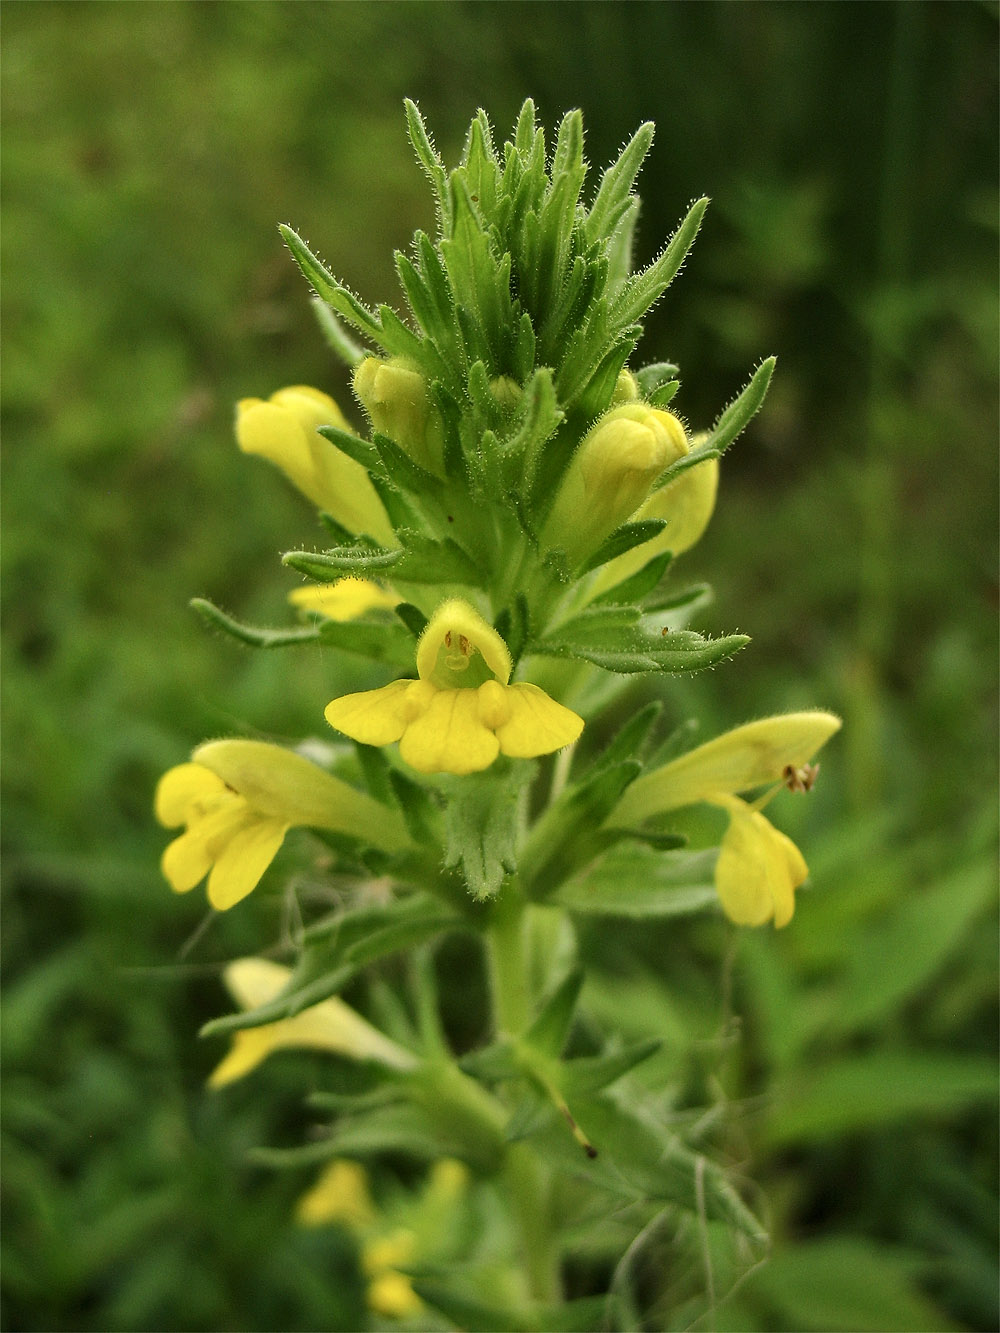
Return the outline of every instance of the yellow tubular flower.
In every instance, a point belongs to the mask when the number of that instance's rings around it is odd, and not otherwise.
[[[570,462],[541,535],[545,546],[562,548],[574,565],[595,549],[615,529],[631,517],[647,497],[658,476],[668,465],[689,452],[683,425],[673,414],[638,401],[613,408],[587,433]]]
[[[210,1077],[209,1086],[218,1088],[244,1076],[255,1068],[275,1050],[291,1048],[317,1049],[359,1060],[372,1060],[394,1069],[406,1071],[417,1066],[415,1057],[380,1032],[337,997],[331,997],[291,1017],[260,1026],[235,1031],[230,1051]],[[227,986],[243,1010],[256,1009],[278,997],[291,979],[291,969],[262,958],[244,958],[230,964],[223,975]]]
[[[840,729],[841,719],[827,711],[813,710],[770,717],[739,726],[638,778],[627,789],[606,822],[615,827],[628,827],[658,814],[712,798],[719,793],[731,794],[782,781],[787,767],[799,768]]]
[[[353,577],[346,577],[334,582],[296,588],[288,594],[288,600],[300,610],[318,613],[330,620],[344,622],[360,616],[373,609],[393,609],[400,601],[399,596],[369,580]]]
[[[395,545],[395,534],[366,469],[316,432],[320,426],[331,425],[347,430],[351,429],[334,401],[323,392],[307,386],[296,386],[276,391],[267,402],[256,398],[242,399],[237,406],[236,439],[242,452],[263,456],[281,468],[296,487],[316,505],[354,533],[366,533],[385,545]]]
[[[721,844],[715,872],[716,887],[725,913],[737,924],[758,925],[772,918],[778,928],[788,923],[794,911],[794,890],[804,882],[808,869],[797,847],[758,811],[738,798],[736,793],[790,779],[841,726],[841,720],[829,712],[808,711],[764,719],[738,727],[635,780],[606,820],[607,826],[623,828],[636,825],[653,816],[699,802],[714,804],[728,811],[731,822]]]
[[[208,875],[207,895],[215,910],[227,910],[254,889],[278,851],[290,826],[318,827],[365,838],[389,853],[403,849],[408,841],[400,816],[302,757],[279,746],[257,741],[230,740],[205,743],[194,752],[191,762],[171,768],[159,781],[153,806],[159,823],[169,828],[184,826],[185,831],[166,847],[160,866],[175,893],[188,892]]]
[[[467,774],[487,768],[501,754],[523,759],[559,750],[579,737],[584,721],[533,684],[509,682],[512,665],[507,645],[469,604],[457,598],[440,604],[421,636],[415,656],[419,680],[402,679],[382,688],[344,696],[331,702],[324,713],[330,725],[363,744],[382,745],[399,741],[401,758],[420,772]]]

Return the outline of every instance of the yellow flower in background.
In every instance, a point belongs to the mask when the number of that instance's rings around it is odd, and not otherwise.
[[[369,1190],[366,1170],[359,1164],[345,1159],[337,1159],[328,1164],[313,1187],[300,1197],[296,1206],[296,1218],[300,1224],[311,1227],[341,1222],[359,1231],[369,1227],[375,1220],[376,1214]]]
[[[373,609],[383,609],[392,610],[401,600],[398,595],[369,580],[349,576],[330,583],[302,587],[292,590],[288,595],[288,601],[301,610],[318,613],[331,620],[344,622],[354,619]]]
[[[413,1289],[411,1279],[397,1269],[412,1263],[417,1256],[417,1238],[411,1230],[399,1229],[387,1235],[366,1241],[362,1249],[361,1260],[363,1271],[368,1278],[367,1301],[373,1312],[392,1318],[404,1318],[422,1309],[422,1303]]]
[[[773,917],[776,927],[785,926],[794,913],[794,892],[805,880],[809,871],[796,845],[772,826],[758,808],[739,799],[737,793],[787,781],[799,790],[810,786],[814,773],[803,783],[800,772],[809,759],[842,726],[839,718],[829,712],[814,710],[766,718],[735,728],[638,778],[631,784],[605,822],[609,827],[635,827],[651,817],[702,801],[727,810],[731,822],[721,844],[715,872],[716,887],[725,913],[737,924],[760,925]]]
[[[277,465],[306,497],[350,531],[369,535],[385,545],[395,545],[395,536],[384,508],[365,468],[317,433],[320,426],[332,425],[346,431],[351,429],[333,399],[310,386],[295,386],[277,391],[266,401],[256,398],[241,399],[237,407],[236,438],[242,452],[260,455]]]
[[[374,1061],[394,1070],[407,1071],[416,1067],[417,1061],[413,1055],[384,1035],[337,997],[331,997],[289,1018],[234,1032],[230,1051],[209,1077],[209,1086],[217,1088],[243,1077],[257,1067],[275,1050],[292,1048],[320,1050],[358,1060]],[[228,965],[223,975],[227,987],[241,1008],[248,1011],[259,1008],[277,998],[293,976],[291,969],[262,958],[243,958]],[[349,1197],[348,1183],[341,1179],[339,1195],[334,1187],[339,1182],[327,1182],[326,1207]],[[314,1199],[309,1207],[318,1210],[323,1200]]]
[[[208,876],[207,893],[212,907],[221,911],[232,907],[256,887],[292,826],[316,827],[367,838],[374,845],[388,852],[400,851],[408,841],[400,816],[296,753],[261,741],[227,740],[206,743],[195,751],[190,762],[172,768],[160,779],[153,804],[158,821],[167,828],[184,827],[184,831],[166,847],[161,863],[163,874],[176,893],[188,892]]]
[[[399,741],[401,758],[420,772],[467,774],[487,768],[500,753],[517,758],[533,757],[563,748],[579,737],[584,721],[531,683],[508,683],[513,664],[505,642],[468,603],[458,598],[441,603],[421,635],[416,653],[417,680],[403,679],[382,688],[343,696],[329,703],[324,713],[330,725],[363,744],[379,746]]]
[[[327,1165],[311,1189],[300,1198],[295,1211],[298,1222],[311,1228],[339,1222],[355,1233],[361,1244],[361,1267],[368,1281],[367,1303],[374,1312],[390,1318],[404,1318],[418,1313],[423,1306],[408,1276],[399,1270],[441,1251],[442,1238],[457,1220],[456,1213],[470,1185],[469,1168],[452,1158],[436,1162],[420,1195],[385,1215],[378,1212],[372,1200],[366,1170],[356,1162],[338,1158]],[[408,1225],[392,1225],[393,1215],[400,1216]]]

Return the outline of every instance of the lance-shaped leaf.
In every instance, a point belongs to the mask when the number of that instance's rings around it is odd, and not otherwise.
[[[541,1055],[554,1058],[559,1056],[567,1039],[584,979],[583,970],[574,970],[568,974],[552,994],[543,1004],[539,1012],[521,1039],[523,1043],[537,1050]]]
[[[597,568],[611,560],[658,535],[667,525],[664,519],[648,519],[624,524],[613,532],[596,551],[587,559],[580,572],[585,573]]]
[[[616,161],[604,171],[597,194],[587,216],[584,226],[584,233],[588,243],[592,244],[612,232],[632,203],[632,186],[653,143],[655,128],[653,122],[645,122],[636,132],[624,148]]]
[[[709,201],[703,198],[695,202],[660,256],[645,270],[626,281],[612,308],[611,315],[616,326],[628,325],[643,317],[676,276],[693,244]]]
[[[673,558],[673,554],[668,550],[654,557],[635,573],[594,599],[594,605],[633,605],[640,602],[654,590],[660,582]]]
[[[556,889],[553,901],[575,912],[625,918],[657,918],[685,915],[718,908],[718,896],[714,883],[715,849],[694,852],[661,850],[643,844],[627,843],[612,847],[579,874],[569,879]]]
[[[241,642],[253,647],[272,648],[288,646],[317,641],[320,637],[320,627],[316,625],[272,629],[248,625],[228,615],[207,599],[194,598],[188,603],[208,625],[222,630]]]
[[[654,393],[666,385],[678,382],[679,367],[671,362],[658,362],[645,365],[636,372],[642,397],[648,398]]]
[[[349,368],[355,368],[366,356],[366,350],[352,339],[328,304],[321,297],[315,296],[311,300],[311,305],[322,335],[328,346]]]
[[[560,1082],[566,1097],[574,1099],[582,1094],[599,1091],[612,1085],[638,1065],[656,1053],[664,1043],[658,1038],[651,1038],[620,1049],[593,1056],[580,1057],[563,1063],[560,1070]]]
[[[384,345],[384,335],[380,319],[333,276],[291,227],[281,225],[279,229],[298,266],[317,294],[337,313],[379,345]]]
[[[732,635],[711,640],[692,630],[663,631],[657,636],[636,623],[629,624],[621,614],[630,608],[616,607],[595,607],[588,613],[561,627],[550,636],[531,644],[531,652],[552,656],[580,658],[610,671],[626,674],[652,671],[675,672],[701,670],[728,658],[750,641],[747,635]]]
[[[773,356],[766,359],[757,369],[743,390],[724,410],[710,432],[704,446],[705,452],[714,451],[719,455],[740,435],[763,404],[777,359]]]
[[[402,550],[387,551],[362,543],[338,547],[323,552],[291,551],[282,556],[282,563],[320,581],[329,581],[345,574],[362,575],[369,573],[384,573],[397,564],[403,555]]]
[[[427,895],[416,894],[380,909],[366,909],[340,914],[306,930],[307,948],[284,991],[272,1001],[255,1009],[210,1021],[201,1030],[202,1036],[264,1025],[291,1017],[339,992],[361,969],[379,958],[423,942],[458,924],[460,919]]]
[[[425,123],[416,104],[407,97],[405,105],[409,137],[420,164],[432,186],[436,203],[440,228],[444,233],[449,225],[450,214],[446,172],[442,161],[435,149]]]

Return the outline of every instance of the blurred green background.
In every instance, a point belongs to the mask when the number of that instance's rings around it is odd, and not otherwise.
[[[714,1314],[719,1329],[996,1329],[996,334],[997,20],[995,4],[741,3],[29,3],[4,4],[3,155],[5,674],[4,1328],[31,1330],[358,1328],[363,1318],[350,1243],[338,1233],[296,1233],[288,1209],[309,1179],[249,1167],[246,1148],[308,1133],[300,1095],[323,1076],[311,1059],[285,1056],[224,1095],[202,1090],[220,1046],[196,1041],[199,1023],[225,1010],[219,962],[269,943],[285,926],[280,894],[258,893],[237,911],[207,922],[201,894],[175,900],[157,874],[163,836],[149,813],[155,777],[206,736],[238,732],[285,740],[321,730],[320,707],[363,669],[326,651],[256,655],[203,633],[186,600],[203,594],[244,618],[280,624],[292,578],[277,553],[320,539],[311,510],[266,466],[237,456],[230,427],[234,399],[312,382],[349,401],[346,377],[327,354],[275,224],[290,222],[364,298],[398,302],[390,252],[433,215],[404,133],[402,97],[417,99],[449,161],[480,104],[504,137],[524,96],[535,97],[544,124],[581,105],[591,164],[600,169],[642,119],[657,121],[657,139],[643,175],[638,258],[650,259],[696,194],[715,200],[692,259],[649,323],[640,355],[682,365],[678,411],[705,427],[763,354],[779,356],[767,409],[726,460],[718,516],[684,571],[717,587],[704,629],[749,631],[751,648],[718,672],[661,686],[672,719],[701,716],[703,733],[791,706],[831,706],[846,717],[812,798],[780,797],[774,815],[803,846],[814,878],[788,931],[732,933],[720,919],[584,934],[583,947],[616,981],[591,999],[612,1026],[655,1014],[678,1072],[678,1113],[726,1097],[730,1158],[767,1206],[776,1252]],[[649,1327],[687,1328],[698,1276],[660,1280]]]

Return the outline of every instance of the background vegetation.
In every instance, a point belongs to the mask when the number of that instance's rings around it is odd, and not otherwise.
[[[584,108],[590,161],[600,168],[642,119],[656,120],[659,136],[643,176],[639,251],[648,260],[696,193],[715,200],[687,271],[656,312],[641,352],[682,365],[681,412],[703,427],[765,353],[780,359],[766,411],[726,461],[718,516],[687,567],[718,591],[706,628],[755,636],[736,664],[662,688],[674,716],[700,715],[704,733],[788,706],[831,706],[847,720],[810,801],[784,798],[778,821],[803,844],[814,879],[790,930],[735,933],[719,918],[583,938],[615,984],[589,993],[609,1022],[663,1033],[676,1074],[675,1115],[694,1121],[709,1106],[728,1116],[730,1158],[767,1198],[775,1254],[714,1312],[719,1329],[996,1329],[995,902],[996,7],[991,4],[477,3],[8,3],[4,63],[5,540],[4,1327],[25,1330],[358,1328],[364,1318],[349,1238],[294,1230],[289,1205],[309,1181],[248,1166],[248,1147],[302,1138],[301,1090],[322,1080],[322,1063],[285,1055],[224,1095],[202,1089],[219,1047],[196,1042],[200,1022],[226,1010],[219,965],[281,931],[282,897],[260,892],[234,913],[206,922],[201,895],[175,900],[156,871],[163,836],[149,814],[154,779],[205,736],[246,730],[280,740],[316,731],[321,704],[360,667],[322,652],[257,656],[205,635],[185,604],[199,593],[250,619],[280,620],[290,580],[276,553],[316,538],[312,512],[264,465],[237,457],[230,432],[233,400],[303,381],[348,398],[345,375],[328,358],[275,223],[287,220],[367,299],[396,299],[390,252],[430,219],[430,201],[405,139],[401,98],[416,97],[450,160],[478,104],[504,133],[527,94],[550,126],[569,105]],[[704,1307],[704,1273],[671,1266],[654,1237],[631,1275],[652,1310],[650,1327],[686,1328]]]

